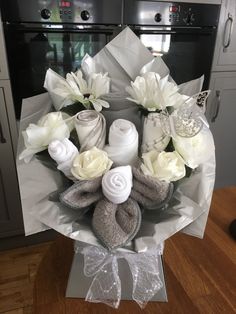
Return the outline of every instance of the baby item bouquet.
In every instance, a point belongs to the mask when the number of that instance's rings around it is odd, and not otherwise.
[[[125,258],[129,264],[133,280],[133,298],[142,307],[152,298],[163,285],[159,275],[157,256],[162,254],[163,242],[176,232],[180,231],[200,237],[203,236],[213,189],[215,173],[214,142],[204,115],[205,103],[210,91],[201,91],[203,77],[178,86],[170,76],[169,70],[160,57],[154,58],[130,29],[126,28],[94,57],[87,56],[83,59],[81,69],[74,73],[68,73],[64,79],[51,69],[47,71],[44,86],[48,93],[24,100],[22,107],[21,127],[22,135],[19,142],[19,154],[18,171],[26,234],[30,234],[52,228],[73,239],[84,243],[83,248],[76,247],[84,256],[85,268],[85,276],[95,276],[85,299],[94,302],[103,302],[118,308],[121,296],[117,259]],[[111,288],[107,290],[102,287],[109,282]]]

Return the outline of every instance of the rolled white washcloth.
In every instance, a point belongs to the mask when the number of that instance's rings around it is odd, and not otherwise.
[[[119,166],[130,165],[134,165],[138,158],[138,133],[134,124],[128,120],[122,119],[118,119],[112,122],[109,132],[109,145],[106,145],[104,149],[108,154],[109,158],[113,161],[115,165]]]
[[[170,137],[165,134],[163,130],[160,115],[159,113],[151,113],[146,117],[145,118],[143,128],[143,133],[142,144],[141,149],[143,154],[150,151],[154,149],[160,152],[164,150],[167,146],[170,140]]]
[[[49,145],[48,148],[49,155],[50,155],[52,159],[54,159],[57,163],[58,164],[57,169],[61,171],[65,174],[65,176],[72,180],[74,180],[75,179],[71,172],[71,169],[73,161],[75,157],[78,153],[78,149],[77,148],[69,139],[65,138],[65,139],[61,141],[57,140],[52,141]]]
[[[104,196],[110,201],[115,204],[120,204],[126,201],[128,198],[131,192],[132,184],[132,171],[130,166],[120,166],[122,167],[117,167],[110,170],[103,176],[102,181],[102,188]]]
[[[105,144],[106,130],[106,121],[104,117],[101,113],[99,113],[94,110],[84,110],[80,112],[79,112],[75,118],[75,126],[79,140],[80,146],[80,152],[82,152],[90,149],[95,146],[100,149],[104,149],[103,148]]]

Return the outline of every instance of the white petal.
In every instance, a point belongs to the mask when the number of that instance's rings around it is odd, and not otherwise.
[[[71,88],[73,91],[73,93],[77,94],[82,95],[81,91],[80,91],[79,87],[74,79],[73,75],[69,73],[66,76],[66,80],[68,84]]]
[[[83,79],[82,74],[82,73],[79,69],[76,74],[76,75],[73,73],[71,73],[73,76],[75,80],[79,87],[82,94],[86,94],[88,91],[88,87],[87,82]]]
[[[90,81],[90,86],[91,94],[93,94],[95,98],[99,98],[101,96],[109,93],[110,85],[110,79],[105,73],[104,75],[100,73],[94,73],[91,77],[89,83]]]
[[[99,99],[90,99],[90,101],[93,105],[95,110],[99,112],[100,111],[102,110],[102,107],[108,108],[110,107],[109,103],[103,100]]]
[[[41,127],[34,124],[30,124],[28,128],[24,131],[22,133],[24,140],[24,142],[26,147],[33,147],[35,148],[43,146],[44,144],[45,139],[47,138],[50,130],[48,127]]]
[[[19,156],[19,160],[22,160],[23,159],[25,163],[29,163],[31,159],[32,159],[35,154],[46,149],[48,147],[42,147],[38,148],[34,148],[36,149],[31,148],[27,148],[21,152],[21,154]]]

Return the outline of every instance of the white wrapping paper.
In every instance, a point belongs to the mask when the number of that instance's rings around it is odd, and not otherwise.
[[[215,175],[215,158],[214,151],[209,151],[209,158],[207,162],[195,170],[190,178],[185,178],[180,182],[168,207],[158,215],[154,212],[144,215],[141,228],[134,242],[134,246],[130,245],[125,249],[138,252],[144,252],[160,244],[178,231],[182,231],[199,237],[203,236],[213,190]],[[49,200],[49,194],[63,187],[63,181],[60,173],[49,168],[35,159],[26,166],[22,161],[17,164],[24,217],[25,229],[26,234],[30,234],[45,230],[45,228],[52,228],[73,239],[95,245],[100,245],[91,229],[91,221],[83,217],[82,213],[66,208],[61,204]],[[126,28],[113,40],[109,43],[92,59],[88,56],[81,65],[87,73],[92,70],[107,72],[111,80],[111,91],[117,94],[124,93],[121,98],[125,97],[125,88],[141,71],[154,70],[163,76],[167,74],[169,70],[160,58],[154,59],[150,52],[145,48],[130,29]],[[30,122],[35,122],[44,114],[51,110],[49,94],[43,94],[23,101],[22,109],[21,130],[25,129]],[[114,105],[110,102],[112,119],[120,118],[129,119],[128,114],[141,126],[141,121],[136,108],[130,103],[126,109],[121,102],[115,100]],[[181,86],[181,90],[186,94],[192,95],[200,91],[202,84],[202,78]],[[20,139],[18,152],[22,151],[22,139]],[[109,116],[109,111],[105,111],[105,116]]]

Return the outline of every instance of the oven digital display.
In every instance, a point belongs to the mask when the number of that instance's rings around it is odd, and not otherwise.
[[[179,11],[179,7],[177,6],[170,6],[169,9],[169,11],[173,13],[177,13]]]
[[[71,2],[67,1],[61,1],[60,3],[60,7],[64,7],[69,8],[71,7]]]

